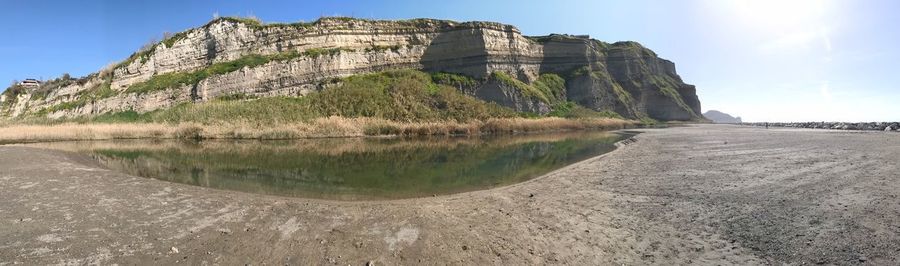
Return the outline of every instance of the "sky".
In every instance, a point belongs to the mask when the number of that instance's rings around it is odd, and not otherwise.
[[[161,38],[164,32],[177,32],[203,25],[215,16],[254,16],[265,22],[313,21],[322,16],[349,16],[374,19],[440,18],[461,21],[495,21],[515,25],[526,35],[543,35],[551,33],[587,34],[596,39],[611,42],[627,40],[638,41],[664,58],[674,61],[681,76],[687,83],[696,85],[704,110],[718,110],[753,121],[900,121],[900,71],[896,65],[900,60],[900,15],[900,0],[696,0],[666,1],[662,0],[606,1],[599,0],[513,1],[460,0],[450,1],[208,1],[88,1],[0,0],[0,68],[0,82],[36,78],[49,79],[68,73],[75,77],[87,75],[109,64],[123,60],[144,44]]]

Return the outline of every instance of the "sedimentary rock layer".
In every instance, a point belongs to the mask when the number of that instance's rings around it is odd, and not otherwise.
[[[79,80],[58,82],[59,86],[35,89],[19,89],[14,93],[5,93],[1,112],[7,116],[34,114],[53,118],[89,115],[130,110],[145,112],[189,102],[202,102],[224,96],[239,94],[258,96],[300,96],[326,88],[337,78],[386,70],[410,68],[431,72],[448,72],[473,78],[478,82],[458,88],[470,95],[524,112],[548,113],[557,102],[570,101],[598,111],[613,111],[630,118],[653,118],[663,120],[700,120],[700,104],[694,86],[683,83],[672,62],[657,57],[655,53],[635,42],[604,43],[585,36],[555,35],[536,37],[525,37],[513,26],[489,22],[457,22],[427,19],[395,21],[376,21],[346,18],[322,18],[313,23],[269,24],[239,18],[218,18],[203,26],[176,34],[153,46],[137,53],[121,63]],[[525,88],[548,72],[566,79],[562,98],[537,97]],[[495,72],[522,82],[497,80]],[[257,63],[241,65],[249,61]]]

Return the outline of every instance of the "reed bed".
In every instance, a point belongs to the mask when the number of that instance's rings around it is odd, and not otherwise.
[[[379,136],[436,136],[498,134],[511,134],[531,132],[583,130],[587,129],[612,130],[634,127],[640,125],[637,121],[608,118],[574,119],[556,118],[496,118],[466,122],[448,121],[426,122],[400,122],[376,118],[348,118],[332,116],[332,117],[314,119],[307,122],[300,122],[269,125],[243,122],[239,123],[217,123],[213,124],[183,123],[170,124],[164,123],[88,123],[84,124],[70,123],[51,125],[24,125],[12,124],[0,126],[0,143],[15,143],[79,140],[131,139],[288,139],[344,137]]]

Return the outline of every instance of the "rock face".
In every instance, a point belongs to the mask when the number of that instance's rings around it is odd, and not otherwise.
[[[728,124],[738,124],[742,123],[741,117],[732,117],[731,115],[715,110],[710,110],[703,114],[703,116],[711,120],[715,123]]]
[[[472,77],[478,84],[460,89],[470,95],[524,112],[548,113],[558,101],[570,101],[598,111],[614,111],[628,118],[652,118],[662,120],[702,120],[699,101],[694,86],[683,83],[672,62],[659,58],[655,53],[635,42],[606,43],[583,36],[558,35],[525,37],[513,26],[489,22],[457,22],[427,19],[396,21],[375,21],[347,18],[322,18],[313,23],[269,24],[238,18],[219,18],[203,26],[176,34],[147,50],[136,53],[120,64],[81,79],[70,85],[42,89],[40,98],[37,91],[4,94],[0,114],[13,117],[28,114],[59,118],[130,110],[146,112],[187,102],[204,102],[219,97],[240,94],[256,96],[300,96],[323,89],[336,78],[385,70],[409,68],[432,72],[446,72]],[[524,92],[523,88],[491,79],[493,73],[503,73],[527,85],[532,84],[543,74],[552,73],[565,79],[565,98],[553,101]],[[157,85],[178,78],[183,80],[162,87],[146,85]],[[259,64],[244,64],[253,58],[266,58]],[[228,65],[237,65],[241,68],[220,71]]]

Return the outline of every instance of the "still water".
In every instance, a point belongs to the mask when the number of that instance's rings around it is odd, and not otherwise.
[[[76,152],[89,156],[109,169],[137,176],[218,189],[284,196],[344,200],[396,199],[428,196],[486,189],[522,182],[579,161],[611,151],[615,148],[614,143],[631,135],[603,132],[564,133],[506,136],[416,138],[364,138],[314,139],[283,141],[210,141],[192,142],[169,140],[131,140],[63,142],[32,144],[28,145]]]

